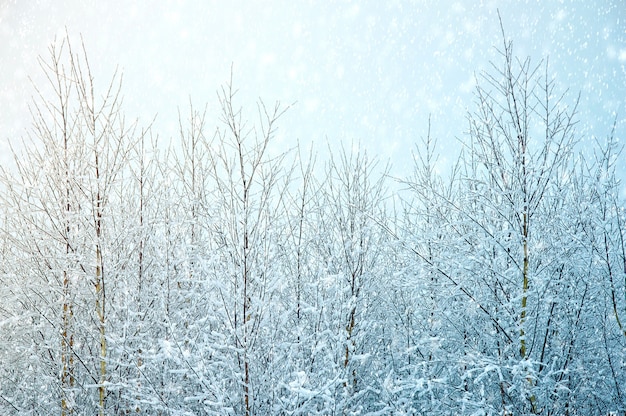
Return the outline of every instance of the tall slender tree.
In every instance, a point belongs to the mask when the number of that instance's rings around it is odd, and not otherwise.
[[[38,96],[32,107],[34,122],[30,147],[14,154],[19,176],[15,177],[7,172],[3,174],[5,206],[12,207],[15,224],[27,224],[31,232],[22,234],[8,232],[18,244],[21,256],[29,259],[30,267],[52,285],[56,282],[60,285],[60,310],[57,315],[31,304],[37,314],[59,332],[60,350],[52,349],[48,355],[59,367],[60,412],[64,415],[74,414],[78,407],[89,402],[87,384],[97,385],[98,394],[98,413],[104,415],[106,411],[107,358],[106,305],[110,301],[105,293],[106,271],[106,249],[111,247],[110,235],[114,235],[112,218],[119,214],[110,209],[110,203],[121,209],[121,200],[116,200],[114,190],[123,185],[117,178],[127,160],[127,151],[133,144],[132,126],[125,125],[121,112],[120,85],[118,77],[114,76],[102,97],[97,96],[94,81],[83,45],[80,53],[73,51],[68,38],[50,47],[50,59],[41,59],[40,64],[48,80],[49,92],[38,86]],[[31,297],[44,287],[31,285],[28,278],[24,296]],[[92,356],[92,328],[97,332],[97,356]],[[93,295],[95,321],[84,306]],[[93,292],[84,284],[88,281],[92,283]],[[91,367],[92,358],[97,362],[95,369]],[[17,275],[28,271],[13,270]]]
[[[215,279],[224,283],[218,291],[222,304],[222,315],[226,318],[240,378],[234,385],[241,386],[241,401],[235,407],[240,414],[250,415],[267,412],[271,407],[270,403],[264,402],[263,388],[273,390],[271,385],[261,383],[272,366],[271,356],[268,351],[263,351],[264,346],[271,350],[272,346],[264,343],[263,334],[273,330],[266,328],[274,314],[274,298],[279,278],[276,245],[282,244],[284,215],[282,202],[289,179],[281,169],[284,153],[272,156],[269,148],[275,134],[277,120],[287,111],[278,103],[272,108],[268,108],[262,103],[258,104],[259,123],[253,126],[248,125],[241,110],[235,103],[235,91],[231,80],[219,93],[222,128],[218,129],[210,160],[209,174],[214,184],[218,220],[211,224],[211,232],[214,246],[218,256],[213,263],[216,271]]]

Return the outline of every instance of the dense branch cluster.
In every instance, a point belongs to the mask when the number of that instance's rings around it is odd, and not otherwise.
[[[32,108],[33,128],[26,145],[15,151],[15,169],[0,169],[0,414],[25,415],[141,414],[152,415],[348,415],[427,414],[521,415],[603,414],[626,411],[626,273],[625,214],[615,171],[620,151],[612,134],[585,156],[577,150],[576,107],[551,81],[547,64],[515,59],[510,43],[503,44],[501,61],[477,80],[476,101],[460,156],[450,174],[438,174],[435,142],[428,134],[417,147],[413,175],[391,179],[388,170],[360,148],[341,149],[321,163],[297,148],[280,153],[275,146],[277,124],[287,108],[259,103],[251,117],[238,106],[232,80],[217,93],[222,116],[209,128],[206,111],[191,107],[187,116],[180,115],[180,140],[163,147],[152,128],[126,122],[122,112],[119,75],[103,88],[93,78],[83,46],[78,54],[67,40],[50,48],[50,56],[40,62],[49,82],[40,88]]]

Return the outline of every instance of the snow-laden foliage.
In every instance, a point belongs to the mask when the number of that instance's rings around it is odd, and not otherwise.
[[[377,160],[356,144],[316,165],[315,156],[300,149],[276,149],[276,131],[286,107],[260,104],[253,109],[239,107],[232,80],[217,93],[221,117],[214,124],[197,107],[179,115],[180,140],[166,148],[156,132],[124,122],[118,78],[105,86],[92,79],[84,49],[77,53],[67,41],[55,46],[41,65],[51,83],[41,88],[33,106],[33,128],[26,151],[15,154],[15,168],[1,170],[0,227],[0,413],[20,415],[79,414],[219,415],[600,414],[626,411],[624,364],[626,347],[626,217],[614,171],[620,156],[618,141],[613,135],[590,156],[577,152],[576,99],[560,93],[547,64],[515,59],[510,42],[504,44],[492,71],[480,75],[462,153],[450,175],[437,173],[436,142],[429,134],[417,147],[413,174],[393,181]]]

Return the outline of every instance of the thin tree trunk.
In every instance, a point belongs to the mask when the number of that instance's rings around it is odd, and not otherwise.
[[[105,303],[106,299],[103,270],[103,262],[101,245],[102,223],[102,207],[100,191],[98,190],[97,194],[96,209],[96,266],[95,275],[96,297],[96,310],[98,317],[100,350],[99,377],[99,416],[105,416],[106,382],[107,373],[106,364],[107,347],[106,340],[106,328]],[[96,154],[96,180],[99,180],[98,159]]]

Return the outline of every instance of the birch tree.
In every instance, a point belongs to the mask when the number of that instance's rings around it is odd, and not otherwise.
[[[351,414],[370,409],[368,404],[377,402],[371,394],[373,390],[369,371],[374,371],[376,361],[372,349],[380,339],[379,327],[371,321],[376,305],[377,295],[382,288],[381,274],[382,260],[385,249],[385,235],[381,231],[377,223],[385,218],[385,187],[386,169],[377,170],[377,161],[369,158],[366,151],[355,147],[333,155],[327,165],[315,222],[322,232],[316,245],[317,256],[325,268],[323,277],[326,282],[323,292],[324,300],[320,307],[320,313],[324,318],[323,324],[334,337],[329,355],[333,357],[334,373],[327,375],[333,383],[332,414]]]
[[[50,58],[39,60],[49,85],[35,88],[38,95],[32,107],[33,128],[28,147],[14,154],[18,173],[16,177],[5,171],[3,177],[6,191],[3,197],[5,206],[10,210],[12,218],[5,231],[18,248],[14,256],[23,258],[28,266],[24,270],[17,262],[12,273],[26,282],[22,295],[26,299],[45,298],[45,309],[32,302],[28,307],[49,325],[49,330],[58,332],[58,336],[43,334],[44,342],[57,338],[61,348],[48,347],[44,358],[49,364],[39,366],[35,371],[58,366],[58,405],[51,404],[52,397],[42,402],[45,407],[58,408],[61,414],[69,415],[90,407],[90,386],[97,390],[97,413],[104,415],[106,411],[108,373],[107,368],[107,324],[106,305],[112,301],[106,297],[106,282],[115,276],[114,268],[107,270],[107,250],[111,248],[115,212],[111,210],[113,204],[120,209],[117,189],[122,186],[118,177],[133,141],[132,125],[125,124],[121,111],[119,78],[115,75],[102,94],[97,92],[84,47],[78,52],[73,51],[68,38],[50,47]],[[37,281],[29,269],[43,280]]]
[[[226,353],[235,365],[227,371],[239,379],[231,380],[228,400],[237,414],[251,415],[271,412],[273,398],[271,393],[274,388],[270,375],[273,364],[273,336],[280,328],[276,326],[282,317],[275,308],[278,303],[275,297],[280,287],[280,281],[277,245],[282,244],[285,218],[282,201],[289,179],[288,174],[280,169],[285,154],[271,155],[270,145],[274,138],[278,120],[286,110],[277,103],[269,109],[262,103],[258,104],[258,123],[250,125],[235,101],[236,92],[231,81],[218,92],[221,111],[221,124],[211,145],[210,164],[206,173],[210,176],[215,194],[216,220],[210,224],[211,244],[216,255],[208,264],[212,290],[220,306],[217,312],[224,320],[220,330],[227,338],[230,352]]]
[[[457,295],[449,298],[447,308],[464,317],[447,330],[458,334],[456,341],[462,354],[454,353],[454,343],[447,345],[454,358],[462,361],[459,384],[465,386],[458,400],[462,403],[468,403],[464,396],[495,412],[540,413],[549,400],[539,384],[544,376],[551,380],[547,364],[559,357],[562,371],[567,372],[572,358],[565,345],[574,345],[582,324],[578,318],[585,308],[588,294],[584,280],[586,269],[579,260],[580,247],[570,244],[573,218],[567,218],[572,190],[573,154],[577,138],[575,130],[576,101],[568,108],[564,94],[559,93],[549,74],[547,62],[533,65],[529,59],[517,60],[513,54],[512,44],[505,40],[501,52],[501,64],[493,64],[493,71],[482,74],[477,83],[476,96],[477,110],[469,115],[469,130],[457,174],[451,178],[454,195],[439,186],[427,186],[409,183],[419,196],[431,200],[424,208],[426,217],[436,206],[446,206],[447,247],[437,255],[444,258],[433,263],[431,243],[418,245],[414,250],[419,260],[443,279],[442,285],[451,285]],[[478,384],[487,389],[479,392],[465,389]],[[453,306],[457,302],[466,302],[464,310]]]

